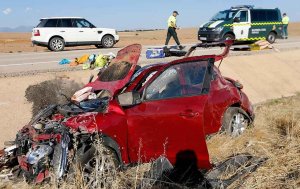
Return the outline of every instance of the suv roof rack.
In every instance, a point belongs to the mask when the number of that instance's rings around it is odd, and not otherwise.
[[[236,6],[232,6],[231,9],[253,9],[254,7],[254,5],[240,5]]]

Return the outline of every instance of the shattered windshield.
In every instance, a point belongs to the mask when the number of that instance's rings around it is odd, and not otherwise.
[[[224,10],[226,11],[221,11],[216,14],[216,15],[211,18],[211,22],[212,21],[224,20],[227,21],[233,18],[237,12],[236,10]]]
[[[99,74],[99,81],[108,82],[120,80],[124,79],[128,74],[131,68],[132,64],[131,64],[127,62],[121,62],[119,63],[112,63],[105,69]]]

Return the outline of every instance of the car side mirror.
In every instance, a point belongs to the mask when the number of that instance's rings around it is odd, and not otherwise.
[[[118,96],[117,98],[120,105],[123,106],[130,106],[138,104],[142,103],[141,102],[141,98],[139,93],[135,91],[130,91],[132,92],[126,92],[119,95]]]
[[[240,22],[240,18],[239,17],[235,17],[234,20],[234,22],[238,22],[236,23]]]

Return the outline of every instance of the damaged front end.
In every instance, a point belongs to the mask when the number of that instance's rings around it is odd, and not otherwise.
[[[32,118],[32,120],[17,133],[15,141],[9,143],[8,147],[0,152],[0,171],[14,167],[18,170],[14,176],[25,176],[27,183],[41,183],[50,178],[50,172],[58,180],[63,179],[71,169],[70,167],[75,160],[80,158],[78,154],[84,154],[82,149],[94,142],[93,139],[101,130],[97,127],[96,120],[98,114],[104,115],[108,111],[113,95],[123,88],[130,79],[133,74],[141,52],[141,45],[131,45],[119,51],[117,56],[110,65],[99,73],[99,77],[93,82],[88,83],[84,88],[78,91],[70,98],[65,96],[69,103],[61,105],[50,105]],[[110,72],[115,72],[114,68],[124,68],[124,71],[120,70],[116,76]],[[116,77],[112,80],[109,80],[109,76]]]
[[[66,125],[66,122],[70,122],[74,117],[81,117],[78,115],[84,115],[89,114],[94,115],[98,112],[104,113],[106,111],[108,104],[108,98],[104,98],[96,100],[97,107],[94,105],[95,99],[83,101],[82,103],[77,104],[71,103],[63,105],[50,105],[33,118],[31,122],[20,130],[17,134],[15,142],[15,149],[11,153],[15,155],[20,169],[23,172],[27,182],[32,183],[40,183],[49,177],[49,172],[53,172],[57,180],[58,179],[62,179],[69,169],[70,161],[73,161],[75,157],[74,155],[76,150],[73,144],[82,142],[82,136],[87,134],[85,128],[78,129],[80,122],[76,122],[76,126],[72,127]],[[95,119],[91,118],[88,120],[84,121],[92,121]],[[8,154],[2,154],[7,157]],[[96,132],[95,128],[93,131]]]
[[[68,130],[62,123],[65,118],[65,116],[59,113],[56,105],[52,105],[41,111],[37,116],[36,115],[33,119],[29,124],[21,129],[18,133],[16,139],[16,154],[20,168],[24,173],[27,182],[34,183],[40,183],[49,177],[49,169],[52,168],[59,174],[56,174],[57,178],[61,178],[63,176],[62,172],[66,171],[67,165],[67,159],[68,151],[70,147],[70,142],[71,138],[70,134]]]

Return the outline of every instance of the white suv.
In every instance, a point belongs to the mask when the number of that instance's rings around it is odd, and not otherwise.
[[[48,47],[49,50],[56,51],[62,51],[65,46],[95,45],[98,48],[104,47],[105,48],[111,48],[119,41],[119,37],[115,29],[101,28],[96,28],[95,26],[85,19],[80,17],[53,17],[49,18],[42,18],[37,26],[33,29],[31,41],[35,45]]]

